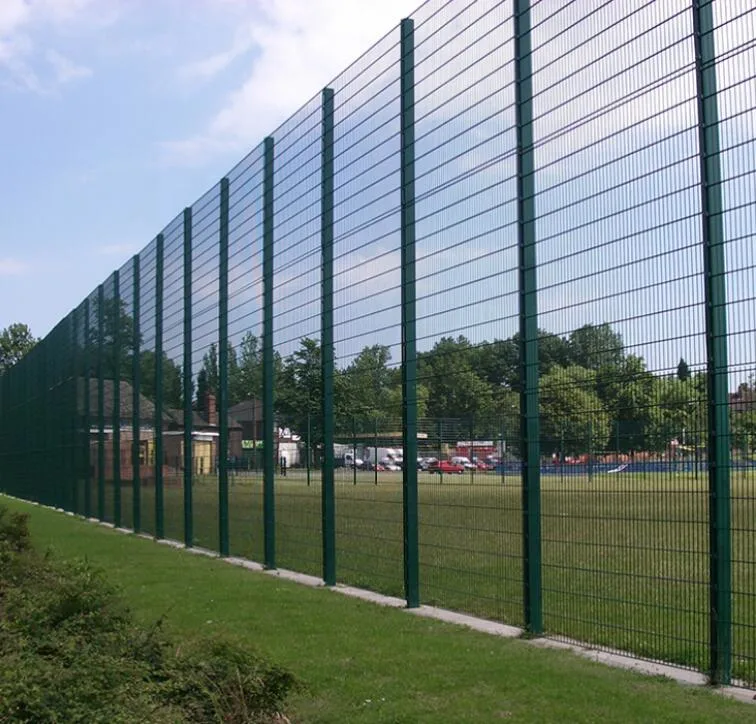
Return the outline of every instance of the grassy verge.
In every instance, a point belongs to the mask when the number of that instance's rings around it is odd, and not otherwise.
[[[707,691],[610,669],[563,652],[534,649],[523,642],[499,639],[343,597],[323,589],[315,590],[166,548],[23,503],[8,501],[10,509],[31,511],[32,539],[38,547],[53,546],[62,557],[84,556],[107,571],[108,577],[120,586],[136,617],[147,623],[166,613],[171,634],[186,641],[215,630],[287,667],[310,687],[293,701],[292,718],[298,722],[369,722],[373,723],[518,721],[523,722],[756,722],[756,708],[723,699]]]
[[[706,475],[671,473],[581,476],[544,476],[542,483],[542,560],[544,628],[550,633],[706,671],[708,664],[709,612],[708,493]],[[519,479],[495,475],[435,476],[421,473],[419,489],[420,591],[423,602],[515,625],[523,625],[522,509]],[[381,473],[376,486],[372,474],[339,470],[336,488],[337,580],[395,596],[403,596],[401,473]],[[753,492],[756,478],[734,474],[732,483],[733,675],[756,685],[756,565],[756,497]],[[308,487],[303,471],[290,471],[289,477],[276,479],[276,536],[278,566],[316,575],[321,574],[321,492],[317,472]],[[259,561],[263,559],[262,483],[259,477],[233,475],[230,490],[230,540],[232,553]],[[197,478],[193,487],[195,545],[218,550],[218,481],[208,476]],[[170,477],[165,488],[165,536],[183,541],[183,490],[179,480]],[[146,483],[141,490],[144,530],[154,531],[154,488]],[[125,525],[130,526],[131,488],[128,483],[121,488]],[[112,517],[112,490],[106,487],[106,513]]]

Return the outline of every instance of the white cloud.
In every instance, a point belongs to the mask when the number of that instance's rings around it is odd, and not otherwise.
[[[40,47],[39,31],[48,30],[55,34],[74,27],[93,26],[99,27],[113,22],[116,17],[114,0],[8,0],[0,0],[0,84],[8,85],[39,93],[47,92],[53,83],[43,81],[41,63],[47,62],[52,68],[55,84],[60,84],[91,75],[91,70],[70,60],[53,48]],[[93,5],[97,5],[97,13],[93,12]]]
[[[249,76],[241,86],[232,92],[215,112],[203,130],[187,138],[165,142],[163,148],[169,163],[200,163],[219,151],[236,151],[256,143],[302,105],[303,101],[316,95],[322,87],[416,7],[418,0],[386,0],[380,3],[344,3],[339,0],[272,0],[257,6],[245,6],[248,17],[228,50],[191,64],[195,73],[209,77],[221,70],[242,53],[254,49],[256,53]],[[229,2],[225,4],[238,15],[242,4]]]
[[[58,82],[64,84],[80,78],[85,78],[92,75],[92,70],[85,66],[77,64],[73,61],[54,50],[49,50],[45,56],[53,68]]]
[[[25,273],[28,269],[28,265],[25,263],[13,258],[0,258],[0,277],[5,276],[17,276]]]

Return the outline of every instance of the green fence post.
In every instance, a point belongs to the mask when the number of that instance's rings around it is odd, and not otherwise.
[[[378,486],[378,457],[377,453],[378,449],[378,420],[377,415],[374,419],[374,453],[373,457],[374,485]]]
[[[192,397],[192,210],[188,206],[183,213],[183,289],[184,293],[183,306],[183,424],[183,439],[184,545],[190,548],[193,544],[193,519],[192,502],[193,460],[192,437],[193,420]]]
[[[275,489],[274,428],[275,424],[274,409],[273,325],[274,239],[274,140],[271,136],[264,139],[263,244],[264,317],[263,322],[263,407],[264,441],[264,565],[270,569],[275,569]]]
[[[85,518],[90,518],[92,514],[91,502],[92,490],[91,457],[91,412],[90,408],[91,402],[91,347],[92,341],[89,296],[84,299],[84,320],[83,325],[85,350],[84,348],[83,415],[83,432],[86,451],[83,462],[84,468],[84,500],[83,513]]]
[[[219,531],[219,552],[221,556],[229,556],[229,533],[228,510],[229,502],[228,479],[228,411],[229,407],[228,388],[228,246],[229,238],[229,179],[224,177],[220,183],[219,265],[219,367],[218,371],[219,401],[218,407],[219,423],[219,475],[218,479]]]
[[[141,532],[141,473],[140,454],[141,432],[141,380],[140,359],[141,355],[140,308],[140,257],[137,253],[133,259],[133,297],[132,301],[133,313],[132,370],[132,505],[133,529],[135,533]]]
[[[163,318],[164,292],[164,234],[158,234],[156,241],[155,297],[155,381],[154,422],[155,437],[154,452],[155,517],[155,539],[164,539],[165,532],[164,523],[164,491],[163,468]]]
[[[518,238],[520,349],[520,407],[523,468],[522,475],[523,530],[524,534],[524,592],[525,626],[528,633],[538,635],[542,631],[540,472],[540,455],[538,395],[537,276],[536,259],[534,157],[532,107],[532,74],[530,0],[514,0],[515,77],[517,154]]]
[[[312,429],[311,422],[311,413],[309,410],[310,401],[308,398],[307,432],[306,443],[306,478],[307,486],[311,487],[311,433]]]
[[[352,465],[353,477],[353,485],[357,485],[357,472],[356,461],[357,457],[356,444],[356,422],[355,417],[356,416],[352,415],[352,455],[353,461]]]
[[[120,281],[119,272],[115,271],[113,275],[114,290],[113,295],[113,349],[112,353],[113,369],[113,395],[112,424],[113,428],[112,437],[113,460],[112,464],[113,474],[114,518],[114,524],[116,528],[121,527],[121,471],[120,458],[121,428],[121,405],[120,382],[121,361],[120,354],[120,322]]]
[[[692,0],[696,77],[701,189],[702,231],[704,262],[705,310],[707,359],[708,467],[709,483],[710,597],[710,679],[713,684],[726,684],[730,682],[732,665],[731,580],[730,460],[729,447],[727,315],[725,248],[717,91],[713,9],[711,0]]]
[[[71,347],[71,352],[69,360],[69,380],[68,384],[70,405],[69,414],[69,453],[68,457],[70,468],[70,504],[68,510],[76,514],[79,513],[78,477],[79,473],[79,446],[80,440],[78,429],[80,424],[79,411],[79,368],[80,360],[78,340],[79,310],[77,306],[69,316],[69,336]]]
[[[104,288],[101,283],[98,287],[97,320],[98,340],[97,363],[98,392],[98,517],[101,522],[105,519],[105,417],[104,394],[104,316],[103,312],[104,304]]]
[[[335,497],[334,470],[334,358],[333,335],[333,209],[334,187],[334,91],[330,87],[322,90],[321,191],[321,383],[322,387],[321,406],[323,433],[323,449],[321,491],[323,578],[326,585],[333,586],[336,582]]]
[[[402,467],[403,489],[404,563],[405,596],[409,609],[420,606],[419,579],[418,494],[417,481],[417,425],[415,275],[415,173],[414,124],[415,120],[414,97],[414,20],[404,18],[401,22],[400,101],[401,168],[401,304],[402,402],[404,463]]]

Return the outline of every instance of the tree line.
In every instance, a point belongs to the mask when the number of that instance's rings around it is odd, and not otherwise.
[[[666,451],[674,439],[682,449],[693,450],[706,445],[706,372],[693,372],[682,358],[674,374],[654,374],[641,356],[626,352],[621,335],[608,324],[585,325],[564,336],[539,330],[539,401],[541,448],[544,453]],[[476,344],[463,336],[440,338],[432,348],[417,354],[417,404],[420,430],[431,439],[505,438],[510,450],[518,452],[520,379],[519,334]],[[401,430],[402,399],[401,370],[385,345],[366,346],[348,362],[338,360],[334,374],[334,408],[337,436]],[[316,445],[322,440],[321,346],[316,339],[303,338],[295,351],[286,357],[274,352],[275,408],[278,425],[290,429]],[[131,380],[133,367],[134,322],[119,301],[107,299],[103,312],[101,373],[111,379],[118,364],[121,380]],[[261,339],[250,333],[228,348],[228,404],[262,398],[263,360]],[[164,406],[178,408],[184,407],[183,366],[164,353],[160,361],[153,350],[143,350],[140,337],[139,368],[142,395],[153,401],[156,397],[156,370],[162,364]],[[756,438],[756,386],[753,378],[739,387],[741,398],[750,402],[731,413],[732,446],[752,452]],[[191,386],[193,409],[205,416],[208,393],[217,395],[220,375],[217,344],[210,344]],[[83,357],[91,374],[97,374],[99,328],[94,324],[83,334],[88,353]]]

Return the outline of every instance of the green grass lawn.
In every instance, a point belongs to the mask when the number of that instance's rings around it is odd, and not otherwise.
[[[756,722],[756,707],[727,700],[708,691],[605,667],[565,652],[534,648],[522,641],[502,639],[341,596],[325,589],[313,589],[158,545],[146,540],[120,534],[52,511],[8,499],[11,509],[31,511],[31,535],[38,548],[52,546],[58,556],[86,557],[107,571],[108,578],[118,583],[138,619],[148,623],[165,614],[169,631],[180,640],[216,632],[255,649],[293,670],[306,684],[308,690],[296,696],[289,714],[295,722],[340,722],[408,724],[412,722],[490,722],[511,720],[521,722]]]
[[[574,477],[542,476],[542,542],[544,627],[550,633],[706,671],[708,664],[708,501],[706,475],[624,475]],[[522,625],[522,512],[518,478],[486,474],[438,477],[420,474],[420,574],[422,602],[517,625]],[[351,471],[340,470],[337,479],[337,568],[339,581],[398,596],[403,596],[401,474],[380,473],[377,486],[372,473],[358,473],[356,486]],[[734,676],[756,684],[756,479],[733,475],[733,642]],[[276,536],[277,566],[317,575],[321,574],[320,483],[315,472],[308,487],[304,472],[292,471],[276,481]],[[251,476],[232,477],[230,493],[230,552],[259,561],[263,559],[262,478]],[[204,477],[194,484],[194,545],[218,549],[217,480]],[[183,540],[183,490],[179,479],[165,481],[166,537]],[[143,530],[154,531],[154,490],[147,484],[142,491]],[[131,490],[127,482],[122,491],[124,525],[131,526]],[[112,490],[108,490],[107,510],[112,521]]]

